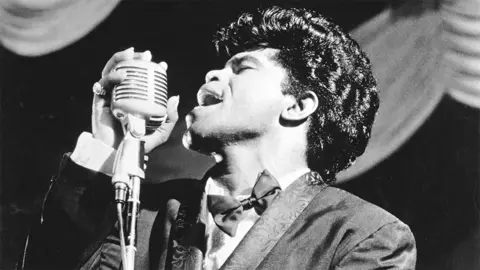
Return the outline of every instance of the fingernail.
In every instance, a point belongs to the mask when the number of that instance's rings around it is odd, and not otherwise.
[[[128,58],[132,58],[134,54],[134,49],[135,48],[132,47],[128,48],[126,51],[125,49],[126,57]]]
[[[168,64],[165,62],[163,61],[159,63],[160,66],[166,70],[168,69]]]
[[[148,50],[142,53],[142,59],[147,61],[151,61],[152,57],[152,55],[150,51]]]

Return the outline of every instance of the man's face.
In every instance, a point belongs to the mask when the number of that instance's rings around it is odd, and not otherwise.
[[[235,55],[228,61],[223,69],[210,71],[206,77],[206,82],[200,89],[197,94],[199,106],[195,107],[186,117],[187,129],[184,139],[186,146],[196,150],[205,151],[214,151],[214,149],[203,149],[202,143],[214,141],[220,147],[230,144],[257,138],[270,131],[274,125],[278,125],[281,112],[285,108],[287,99],[282,93],[282,83],[286,76],[286,70],[273,58],[278,50],[270,49],[262,49],[254,51],[244,52]]]

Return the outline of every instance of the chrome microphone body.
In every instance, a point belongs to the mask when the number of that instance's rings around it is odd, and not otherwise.
[[[166,108],[168,99],[166,70],[162,65],[144,60],[134,59],[130,59],[117,64],[114,69],[116,71],[122,71],[126,73],[126,78],[112,90],[111,109],[113,115],[121,122],[125,137],[120,145],[115,162],[112,181],[117,191],[115,200],[125,202],[126,189],[129,189],[128,177],[133,176],[144,178],[143,157],[138,161],[136,160],[138,151],[144,146],[132,141],[137,140],[139,141],[147,134],[154,132],[162,123],[166,116]],[[131,148],[139,148],[135,151]]]
[[[115,193],[115,200],[120,207],[119,219],[123,217],[123,209],[126,203],[126,214],[127,220],[126,224],[127,240],[121,248],[123,268],[127,270],[133,270],[136,247],[136,223],[140,206],[140,181],[145,178],[144,166],[145,154],[143,136],[152,133],[162,124],[166,117],[166,108],[168,99],[166,69],[159,64],[142,60],[133,59],[118,63],[114,70],[126,72],[126,78],[112,90],[111,108],[112,114],[121,122],[124,133],[124,138],[118,148],[113,169],[112,182]],[[123,227],[120,232],[123,240]],[[118,221],[123,225],[123,220]]]

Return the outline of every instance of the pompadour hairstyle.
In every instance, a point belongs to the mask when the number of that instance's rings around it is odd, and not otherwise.
[[[338,26],[316,12],[297,8],[283,8],[275,6],[249,13],[244,13],[234,22],[218,31],[213,41],[219,55],[229,57],[241,52],[267,48],[279,49],[276,59],[286,70],[288,75],[283,92],[300,99],[305,91],[311,90],[318,96],[319,106],[316,112],[310,116],[307,137],[308,146],[306,155],[309,168],[320,173],[326,182],[333,182],[337,173],[349,167],[364,151],[370,137],[371,129],[379,104],[378,93],[369,60],[358,44]]]

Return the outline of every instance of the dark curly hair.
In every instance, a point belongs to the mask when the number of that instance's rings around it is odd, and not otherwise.
[[[308,146],[306,155],[309,168],[316,171],[328,182],[333,182],[337,173],[347,168],[364,152],[370,136],[372,126],[379,104],[378,93],[369,60],[358,44],[338,26],[316,12],[297,8],[283,8],[275,6],[249,13],[244,13],[234,22],[218,31],[213,41],[219,55],[229,57],[240,52],[266,48],[272,48],[280,50],[274,58],[287,70],[288,75],[283,92],[302,99],[303,93],[308,90],[315,92],[319,100],[319,106],[316,112],[311,115],[307,137]]]

